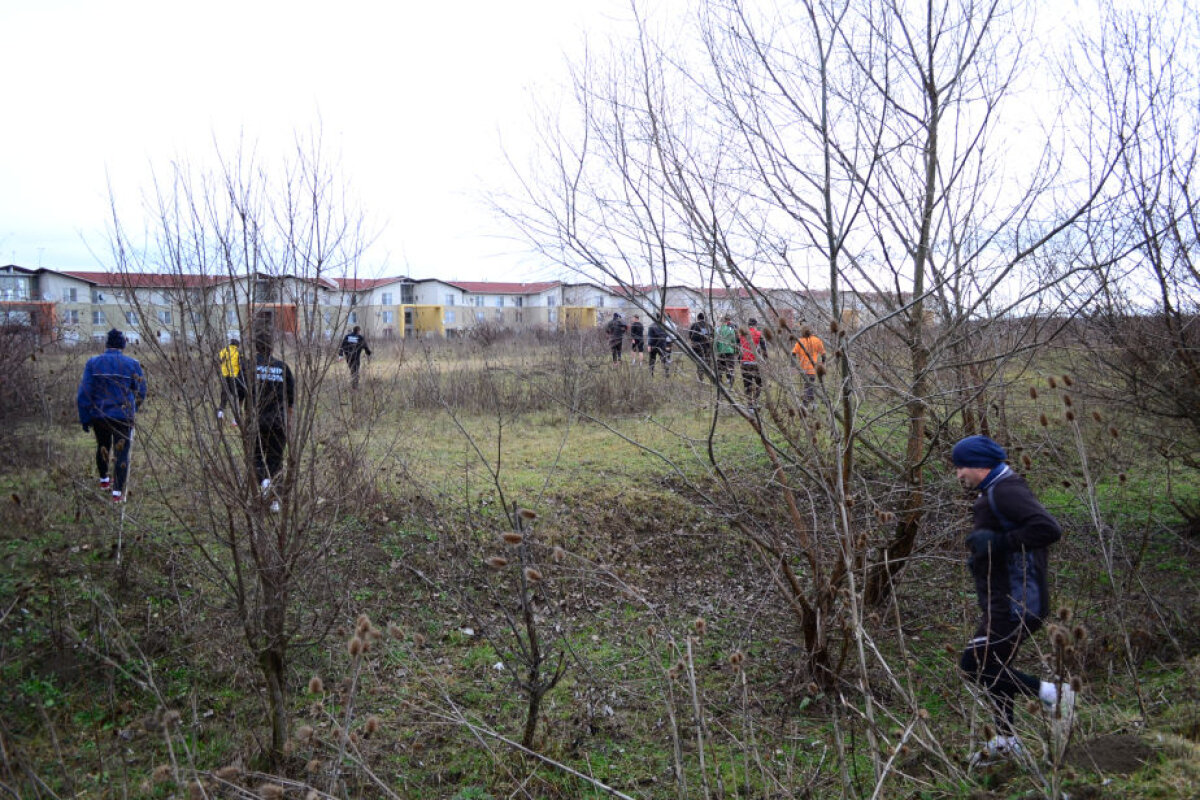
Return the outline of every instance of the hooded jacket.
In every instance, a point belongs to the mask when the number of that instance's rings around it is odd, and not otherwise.
[[[119,348],[110,348],[104,353],[90,358],[86,363],[77,394],[77,404],[80,424],[89,425],[96,419],[107,419],[121,421],[132,421],[146,394],[146,384],[143,371],[137,359],[124,355]]]
[[[292,371],[285,362],[260,351],[256,355],[253,369],[244,370],[248,377],[249,388],[246,401],[257,414],[259,428],[285,427],[295,399],[295,385]]]

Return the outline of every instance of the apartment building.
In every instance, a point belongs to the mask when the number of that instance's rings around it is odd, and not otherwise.
[[[37,269],[8,265],[0,268],[0,324],[30,326],[44,339],[70,343],[101,339],[111,327],[123,329],[131,341],[169,342],[244,336],[252,323],[269,325],[282,334],[316,333],[332,341],[357,324],[373,341],[419,336],[458,336],[479,325],[521,329],[551,329],[602,324],[616,311],[627,317],[660,306],[677,326],[685,326],[701,311],[717,319],[726,312],[740,320],[753,316],[811,323],[822,319],[820,309],[828,299],[824,294],[771,288],[753,297],[746,289],[641,286],[617,287],[593,283],[448,281],[435,278],[398,277],[319,279],[261,274],[239,276],[135,273]],[[857,322],[863,310],[856,306],[852,313]]]

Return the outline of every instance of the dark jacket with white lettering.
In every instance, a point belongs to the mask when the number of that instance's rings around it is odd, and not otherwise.
[[[369,356],[373,354],[366,342],[365,337],[360,334],[350,333],[345,335],[339,347],[339,355],[343,356],[352,365],[356,364],[360,361],[361,355],[364,353]]]
[[[90,358],[86,363],[77,394],[77,404],[80,423],[87,425],[100,418],[121,421],[132,421],[146,394],[146,384],[142,368],[137,360],[122,353],[120,349],[110,348],[105,353]]]
[[[978,487],[979,495],[973,505],[973,530],[985,529],[993,531],[996,539],[992,557],[973,555],[967,561],[974,580],[979,606],[984,615],[983,625],[990,628],[992,623],[1022,622],[1034,628],[1049,614],[1048,547],[1061,539],[1062,528],[1036,498],[1024,479],[1003,464],[991,471]]]
[[[295,399],[295,385],[292,372],[285,362],[262,353],[257,353],[253,369],[247,369],[242,372],[247,377],[248,389],[246,399],[249,411],[256,413],[259,427],[285,427]]]

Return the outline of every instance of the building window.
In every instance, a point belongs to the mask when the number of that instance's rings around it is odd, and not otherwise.
[[[103,293],[97,291],[93,291],[91,295],[91,302],[94,304],[98,304],[106,302]]]
[[[62,302],[67,303],[73,303],[77,302],[77,288],[63,288],[62,293]]]
[[[454,324],[455,320],[455,312],[452,310],[446,310],[444,316],[444,320],[446,325],[450,325]]]
[[[125,318],[127,325],[132,326],[137,326],[138,324],[137,316],[136,312],[132,311],[125,311]]]
[[[485,314],[482,310],[475,313],[475,318],[477,323],[483,323],[485,320]]]
[[[482,296],[475,296],[473,299],[474,306],[478,307],[482,307],[485,302],[485,298]]]
[[[557,299],[553,295],[545,297],[547,307],[555,307],[557,304]]]
[[[504,304],[504,299],[501,295],[501,297],[494,297],[495,306],[498,308],[502,308]]]
[[[106,319],[103,311],[92,311],[92,326],[106,326]]]
[[[79,323],[79,314],[77,310],[67,310],[63,312],[63,324],[76,325]]]
[[[229,309],[226,313],[226,324],[229,326],[235,326],[238,322],[237,311],[233,309]]]
[[[413,284],[405,283],[401,285],[401,303],[410,305],[415,303],[414,289],[412,285]]]
[[[357,316],[357,312],[350,312],[347,318],[347,322],[351,325],[357,324],[358,321]]]
[[[394,311],[383,311],[382,314],[382,322],[385,324],[392,324],[394,321]]]
[[[172,312],[169,310],[159,310],[157,313],[157,318],[160,323],[167,325],[172,324]]]
[[[524,299],[523,297],[513,297],[513,305],[518,308],[523,307],[523,303]]]
[[[600,308],[604,307],[604,295],[600,295],[595,297],[595,307]]]
[[[386,306],[387,305],[393,305],[393,296],[391,292],[385,292],[381,294],[381,304]]]
[[[445,305],[449,306],[453,306],[457,305],[457,294],[450,293],[445,295]]]

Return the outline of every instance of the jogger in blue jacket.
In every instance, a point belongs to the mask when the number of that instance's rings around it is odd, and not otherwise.
[[[90,358],[86,363],[77,393],[78,415],[84,432],[93,431],[97,442],[96,461],[102,490],[111,488],[113,502],[120,502],[124,497],[135,416],[146,396],[146,382],[142,368],[137,360],[123,354],[126,340],[121,330],[113,329],[108,332],[105,353]],[[113,478],[109,476],[109,460],[116,460]]]

